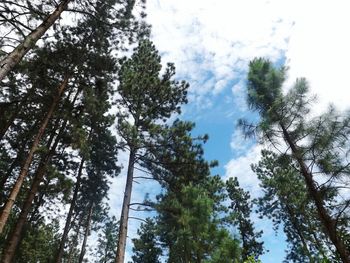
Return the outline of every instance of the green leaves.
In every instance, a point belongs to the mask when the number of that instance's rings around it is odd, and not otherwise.
[[[188,85],[184,82],[180,83],[172,79],[175,74],[175,68],[173,64],[168,64],[162,76],[160,74],[162,67],[160,63],[160,56],[152,43],[148,40],[142,40],[139,44],[131,58],[122,63],[118,79],[120,83],[118,87],[118,91],[122,97],[119,101],[120,104],[127,108],[129,113],[138,125],[146,125],[157,120],[162,120],[168,118],[171,114],[179,111],[179,105],[187,102],[186,95]]]
[[[95,263],[110,263],[114,262],[116,256],[116,252],[115,249],[117,245],[118,235],[119,229],[118,224],[115,217],[110,218],[108,217],[103,223],[103,225],[101,233],[99,233],[97,243],[96,255],[98,259]]]
[[[229,222],[237,226],[240,234],[240,238],[242,243],[242,259],[245,260],[252,255],[259,256],[263,254],[263,242],[259,242],[258,239],[262,236],[262,231],[256,232],[254,228],[253,223],[250,218],[252,211],[253,203],[248,192],[239,187],[239,183],[237,178],[230,178],[226,183],[226,190],[227,190],[230,203],[229,208],[230,215],[229,216]]]
[[[240,249],[237,241],[224,229],[220,227],[220,222],[217,218],[216,210],[217,204],[208,191],[203,186],[195,186],[190,184],[188,185],[183,185],[179,193],[172,192],[170,191],[162,196],[160,202],[156,207],[159,214],[157,221],[159,228],[160,241],[162,242],[162,246],[169,249],[168,262],[196,262],[200,261],[207,262],[219,262],[224,259],[224,262],[235,262],[239,257]]]
[[[134,255],[132,257],[133,263],[161,263],[160,258],[162,255],[162,250],[159,245],[158,236],[158,228],[153,219],[147,218],[145,223],[142,223],[140,227],[137,232],[139,237],[132,240],[134,245],[133,250]]]
[[[263,116],[267,115],[269,111],[273,110],[273,106],[278,106],[273,104],[277,102],[281,99],[282,94],[281,87],[283,82],[285,78],[285,68],[275,69],[270,61],[266,59],[262,58],[257,58],[250,62],[249,66],[248,81],[247,85],[248,93],[247,101],[252,110],[256,110]]]
[[[284,67],[275,68],[269,60],[259,58],[251,61],[248,76],[248,102],[252,109],[260,114],[260,121],[256,124],[250,125],[244,121],[239,122],[248,135],[254,134],[258,136],[261,142],[266,142],[280,153],[279,155],[264,150],[262,162],[252,168],[259,176],[266,195],[259,200],[261,212],[274,220],[276,226],[284,221],[284,229],[291,246],[287,259],[291,259],[296,262],[307,259],[311,262],[315,262],[321,258],[333,254],[326,245],[330,240],[336,248],[343,262],[347,262],[348,252],[345,244],[347,240],[341,238],[347,234],[347,222],[344,227],[333,223],[345,222],[340,218],[348,218],[347,204],[338,201],[346,197],[342,196],[340,190],[344,184],[340,178],[349,173],[349,162],[346,155],[349,151],[349,114],[339,115],[332,107],[327,113],[315,118],[308,117],[314,97],[308,95],[309,86],[305,78],[298,79],[285,95],[281,92],[286,71]],[[318,229],[320,223],[324,226],[318,230],[318,234],[310,239],[310,233]],[[323,241],[318,245],[318,239]]]
[[[298,167],[293,166],[291,156],[279,155],[270,151],[263,150],[261,159],[258,164],[252,166],[253,170],[257,175],[261,182],[260,186],[264,189],[264,196],[258,199],[258,210],[261,215],[272,219],[275,229],[283,225],[283,229],[286,235],[289,244],[286,259],[295,262],[316,262],[326,255],[330,257],[333,252],[329,249],[329,246],[320,226],[317,212],[314,204],[309,195],[303,179],[299,174]],[[326,199],[331,202],[333,198],[330,197]]]
[[[16,262],[21,263],[34,263],[39,262],[50,262],[54,261],[55,251],[51,248],[57,246],[59,241],[59,237],[57,233],[59,228],[58,221],[55,221],[51,224],[46,225],[42,222],[35,226],[30,226],[27,230],[26,234],[23,238],[21,245],[21,249],[16,256]]]

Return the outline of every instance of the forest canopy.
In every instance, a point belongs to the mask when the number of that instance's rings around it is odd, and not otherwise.
[[[175,63],[162,59],[167,55],[158,50],[152,27],[147,21],[145,0],[110,0],[10,1],[0,2],[0,256],[3,263],[57,262],[176,263],[259,263],[269,251],[264,236],[261,222],[270,222],[270,228],[277,233],[283,232],[287,246],[283,262],[350,262],[350,202],[349,187],[350,165],[350,111],[340,111],[333,104],[324,112],[315,114],[316,97],[311,93],[308,80],[301,77],[290,84],[287,66],[266,57],[253,58],[246,64],[244,85],[246,104],[251,114],[232,119],[240,133],[239,143],[245,145],[250,138],[262,149],[257,161],[251,164],[251,169],[258,181],[260,193],[245,187],[237,176],[229,177],[219,172],[220,152],[214,160],[208,157],[210,139],[206,132],[198,132],[195,119],[188,119],[186,114],[196,95],[191,88],[192,83],[178,74],[179,69]],[[134,191],[143,187],[142,197]],[[233,110],[240,105],[230,102]]]

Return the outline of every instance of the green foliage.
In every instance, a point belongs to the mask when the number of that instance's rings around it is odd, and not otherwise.
[[[155,143],[148,145],[148,149],[147,153],[143,158],[143,163],[142,165],[150,171],[155,179],[158,180],[163,187],[174,192],[178,191],[183,185],[194,184],[202,182],[203,183],[208,182],[204,179],[209,177],[211,164],[204,160],[203,155],[203,148],[201,143],[206,141],[206,136],[194,138],[191,137],[191,131],[194,127],[194,123],[175,120],[171,126],[167,126],[151,134],[151,138]]]
[[[201,142],[206,141],[207,136],[191,138],[192,123],[177,121],[159,133],[152,134],[157,144],[150,148],[144,158],[144,167],[148,169],[161,184],[165,191],[157,197],[157,202],[152,203],[158,214],[156,218],[157,232],[157,242],[166,254],[163,255],[168,262],[221,262],[223,257],[229,262],[238,262],[240,255],[239,241],[234,238],[223,228],[220,213],[225,210],[222,204],[225,197],[224,192],[224,185],[219,176],[210,176],[210,168],[215,162],[211,164],[204,160]]]
[[[215,241],[215,243],[213,251],[210,257],[211,258],[203,261],[206,263],[236,263],[240,262],[240,257],[241,249],[239,245],[239,241],[236,239],[232,238],[232,236],[225,229],[221,229],[217,231],[216,235],[214,235]]]
[[[99,233],[97,243],[97,247],[96,252],[95,254],[98,259],[97,259],[96,263],[109,263],[114,262],[116,256],[116,252],[115,249],[117,245],[118,234],[119,230],[118,224],[115,217],[111,217],[113,218],[107,218],[102,229],[102,233]]]
[[[131,58],[123,61],[118,76],[119,85],[117,90],[121,97],[117,102],[120,109],[118,124],[118,130],[122,137],[126,140],[128,145],[132,145],[135,147],[143,147],[147,141],[146,134],[158,128],[156,123],[162,120],[164,121],[174,113],[180,112],[180,105],[187,102],[186,96],[187,92],[188,84],[184,82],[180,82],[173,80],[175,73],[175,68],[173,64],[168,64],[164,71],[163,75],[160,75],[162,68],[160,58],[156,49],[150,40],[145,39],[140,41]],[[132,123],[125,118],[132,117]]]
[[[158,215],[157,222],[159,229],[160,240],[163,247],[169,250],[168,262],[196,262],[200,261],[211,262],[217,262],[224,257],[230,262],[234,262],[239,259],[240,253],[239,245],[238,241],[231,237],[229,233],[220,226],[220,220],[217,220],[217,216],[214,210],[215,206],[207,191],[203,187],[190,185],[185,186],[177,193],[170,192],[162,196],[160,202],[157,206]]]
[[[54,262],[55,250],[51,248],[58,247],[59,240],[59,236],[58,232],[59,226],[58,221],[53,221],[53,223],[47,225],[42,222],[35,226],[29,226],[23,239],[21,242],[21,248],[16,255],[15,263],[25,263],[48,262]]]
[[[254,256],[250,256],[247,258],[248,259],[243,262],[246,263],[261,263],[261,261],[260,260],[256,260]]]
[[[134,255],[132,257],[133,263],[161,263],[160,258],[162,255],[162,250],[159,245],[158,242],[157,230],[158,232],[157,226],[152,219],[148,218],[144,224],[143,222],[137,232],[138,238],[132,240],[134,245],[133,250]]]
[[[226,187],[230,203],[229,207],[230,211],[230,215],[232,223],[237,226],[239,231],[242,244],[242,259],[245,260],[252,255],[259,256],[263,254],[263,242],[259,242],[258,239],[262,236],[262,231],[256,232],[254,228],[253,223],[250,218],[252,211],[252,201],[250,197],[250,194],[239,187],[239,183],[237,178],[230,178],[226,183]]]
[[[324,114],[313,118],[309,115],[314,98],[308,94],[309,87],[306,79],[297,79],[295,83],[286,94],[281,93],[286,71],[284,67],[277,68],[268,60],[260,58],[253,60],[250,64],[248,79],[248,102],[252,110],[258,112],[261,118],[257,124],[250,124],[242,119],[240,123],[247,135],[257,135],[261,142],[266,143],[282,154],[276,155],[263,151],[263,162],[253,168],[261,179],[263,188],[266,189],[265,196],[259,201],[264,215],[274,219],[278,225],[282,220],[288,241],[291,245],[287,259],[296,262],[317,262],[324,258],[337,258],[330,248],[330,241],[336,248],[338,253],[344,261],[348,253],[347,248],[349,232],[348,217],[348,197],[342,194],[343,181],[341,177],[348,175],[349,162],[346,157],[349,151],[349,113],[339,113],[332,107]]]
[[[323,233],[322,228],[319,224],[317,212],[314,204],[308,195],[306,187],[303,180],[300,176],[297,167],[292,166],[290,157],[277,154],[263,149],[261,159],[258,164],[253,165],[252,168],[257,175],[261,183],[260,185],[264,190],[264,196],[258,199],[259,212],[273,221],[275,230],[282,224],[289,245],[287,250],[286,261],[301,262],[317,262],[326,257],[331,258],[333,253],[330,248],[331,246]],[[332,196],[327,199],[332,202]]]
[[[275,103],[279,101],[282,97],[281,86],[285,78],[284,74],[285,70],[284,68],[278,69],[274,68],[271,62],[263,58],[258,58],[250,62],[249,66],[248,81],[247,85],[248,93],[248,104],[253,110],[257,110],[263,118],[267,116],[273,109],[270,107],[271,103]]]

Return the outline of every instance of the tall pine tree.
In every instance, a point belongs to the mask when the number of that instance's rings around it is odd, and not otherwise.
[[[134,166],[139,159],[139,155],[150,142],[150,138],[149,134],[158,126],[157,122],[164,121],[173,114],[180,111],[179,105],[186,102],[186,96],[188,85],[184,82],[178,82],[173,79],[175,73],[175,69],[174,65],[169,63],[161,76],[162,67],[159,54],[152,42],[147,40],[141,40],[133,55],[128,59],[123,62],[118,77],[119,83],[117,91],[120,97],[117,102],[122,112],[119,117],[118,122],[118,131],[129,151],[129,158],[127,172],[127,177],[121,214],[118,241],[116,263],[123,263],[125,254],[129,209],[132,190]]]
[[[300,173],[304,180],[309,196],[313,201],[317,210],[319,219],[323,227],[324,232],[335,247],[342,262],[350,262],[350,256],[348,247],[346,243],[347,230],[339,225],[340,213],[335,217],[331,210],[331,207],[327,207],[327,201],[323,192],[325,189],[320,186],[315,177],[318,167],[325,177],[332,178],[332,171],[324,168],[323,163],[330,164],[339,160],[337,150],[346,148],[347,144],[337,143],[347,141],[347,137],[344,138],[344,132],[348,134],[348,117],[342,118],[335,121],[327,118],[320,122],[315,122],[320,124],[325,123],[346,128],[342,130],[334,129],[330,138],[327,128],[324,132],[317,127],[313,121],[306,123],[307,115],[310,111],[310,98],[307,94],[308,90],[307,82],[303,79],[299,79],[285,96],[282,92],[282,86],[285,79],[285,68],[275,68],[270,61],[261,58],[253,60],[250,64],[247,87],[248,89],[248,103],[251,109],[259,113],[261,119],[256,130],[252,129],[254,126],[241,122],[242,128],[246,128],[246,132],[251,133],[255,131],[259,131],[263,140],[268,141],[274,145],[280,137],[284,141],[285,145]],[[342,174],[346,173],[346,169],[340,169]],[[331,154],[327,154],[325,150],[329,150]],[[335,145],[339,149],[334,149]]]

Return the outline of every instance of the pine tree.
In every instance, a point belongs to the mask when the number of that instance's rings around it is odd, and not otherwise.
[[[9,216],[10,212],[22,185],[32,161],[34,153],[37,149],[42,137],[43,136],[48,123],[61,97],[64,90],[68,84],[69,77],[67,74],[64,79],[57,89],[57,93],[54,97],[51,105],[46,115],[41,124],[38,132],[35,137],[31,147],[29,151],[25,161],[22,167],[19,175],[13,188],[3,209],[0,216],[0,234],[4,227]]]
[[[0,61],[0,81],[4,79],[8,73],[25,55],[36,43],[55,22],[60,16],[62,12],[66,9],[68,4],[71,0],[62,0],[56,8],[40,25],[27,35],[21,43],[10,53],[4,58]]]
[[[254,228],[253,223],[250,218],[252,211],[252,201],[249,192],[243,190],[240,186],[237,178],[230,178],[226,183],[226,187],[228,195],[230,202],[229,208],[231,213],[233,223],[237,226],[239,231],[242,243],[242,260],[247,260],[251,256],[258,257],[263,254],[263,242],[259,242],[258,239],[262,236],[262,231],[256,232]]]
[[[85,127],[90,127],[94,132],[87,144],[91,145],[90,159],[86,160],[87,173],[94,174],[90,176],[101,180],[94,179],[94,183],[101,182],[101,191],[97,191],[103,196],[95,201],[97,202],[105,196],[108,189],[107,177],[117,174],[119,170],[116,166],[116,141],[108,130],[113,120],[112,116],[106,114],[110,106],[107,99],[112,95],[112,88],[113,74],[116,69],[114,58],[110,55],[111,43],[123,35],[114,35],[114,27],[107,22],[104,27],[94,24],[89,20],[81,21],[78,27],[69,27],[61,33],[55,34],[56,39],[52,42],[47,42],[45,47],[35,50],[24,72],[28,79],[24,78],[32,88],[20,90],[24,98],[21,102],[30,101],[27,107],[18,109],[20,113],[15,116],[16,121],[12,120],[7,131],[4,145],[12,145],[12,138],[15,145],[21,144],[18,130],[23,129],[31,130],[40,125],[40,116],[46,114],[45,107],[50,106],[51,91],[44,90],[52,86],[60,76],[59,72],[73,72],[69,89],[63,96],[64,102],[58,106],[59,110],[52,113],[52,117],[48,124],[40,146],[34,155],[29,175],[24,183],[29,183],[33,180],[31,187],[24,204],[18,203],[22,210],[18,220],[11,232],[7,231],[4,236],[7,236],[8,244],[4,251],[5,259],[13,256],[19,240],[23,235],[22,231],[29,214],[31,219],[37,217],[38,206],[45,204],[45,199],[49,197],[53,187],[65,187],[65,184],[55,186],[54,181],[64,182],[59,179],[60,172],[68,174],[71,172],[72,164],[71,156],[65,152],[68,147],[70,151],[82,148],[86,135]],[[97,8],[95,15],[107,20],[114,16],[107,12],[113,7],[107,5]],[[4,184],[8,185],[12,184],[11,172],[16,168],[11,168],[4,179]],[[27,144],[30,146],[32,133],[27,135],[25,130]],[[50,169],[62,171],[53,173],[56,177],[50,178]],[[61,188],[58,194],[66,194],[67,189]],[[104,39],[98,43],[94,41],[94,37]],[[99,207],[95,206],[94,212],[99,213]],[[17,165],[18,161],[16,157],[13,163]],[[103,19],[98,22],[103,26]],[[32,176],[31,171],[38,171]],[[31,108],[39,110],[30,112]],[[89,192],[96,191],[90,187]],[[76,36],[81,36],[77,42]],[[11,94],[16,95],[16,89]],[[44,187],[38,187],[44,182]],[[55,61],[48,60],[48,58],[55,59]],[[51,145],[55,141],[56,146]],[[17,154],[19,158],[23,154]],[[18,215],[16,208],[14,213]],[[8,225],[8,231],[12,225]],[[23,117],[23,122],[19,121]],[[38,203],[35,198],[39,198]]]
[[[300,176],[296,167],[292,165],[290,157],[277,154],[269,151],[263,150],[262,157],[258,164],[253,165],[253,170],[258,176],[261,182],[261,186],[264,190],[264,196],[258,199],[259,212],[263,215],[273,220],[275,228],[283,224],[283,229],[286,235],[288,244],[288,253],[286,257],[286,261],[301,262],[320,262],[324,259],[334,258],[334,252],[330,249],[331,245],[328,242],[319,224],[318,217],[314,203],[309,199],[304,181]],[[328,202],[332,202],[333,197],[327,197]]]
[[[134,245],[133,250],[134,255],[132,257],[133,263],[161,263],[160,258],[162,255],[162,251],[157,242],[157,227],[155,223],[152,219],[148,218],[146,222],[142,223],[140,227],[137,232],[139,237],[132,240]]]
[[[116,255],[116,251],[115,249],[117,245],[118,239],[118,234],[119,230],[118,225],[119,225],[115,217],[109,218],[111,217],[107,217],[103,223],[102,232],[103,233],[99,233],[97,243],[98,241],[96,252],[96,257],[99,259],[95,262],[98,263],[110,263],[114,262]]]
[[[57,246],[59,238],[58,230],[59,226],[58,221],[55,221],[50,224],[46,224],[42,222],[35,226],[30,226],[21,242],[21,249],[16,253],[15,262],[22,263],[48,262],[52,262],[54,258],[54,251],[51,247]]]
[[[215,166],[216,162],[209,163],[204,160],[201,142],[207,140],[207,136],[192,138],[191,133],[194,124],[186,122],[175,121],[173,125],[153,135],[157,143],[152,146],[144,157],[144,166],[164,188],[163,192],[157,196],[157,201],[151,204],[156,210],[158,214],[156,218],[157,232],[159,236],[157,239],[161,248],[166,252],[167,262],[220,262],[224,257],[225,262],[237,262],[240,257],[240,251],[238,241],[231,236],[223,226],[223,219],[219,215],[224,212],[222,203],[225,198],[223,193],[224,184],[218,176],[210,176],[210,167]],[[148,253],[141,252],[143,256]]]
[[[346,230],[338,227],[338,217],[334,217],[329,208],[326,207],[326,201],[322,189],[318,185],[313,172],[314,172],[316,167],[322,168],[322,162],[315,153],[323,154],[321,149],[326,149],[339,139],[344,138],[342,132],[332,133],[332,139],[328,138],[326,145],[318,145],[319,141],[314,138],[323,138],[322,131],[311,124],[306,123],[306,117],[310,110],[309,105],[311,99],[307,95],[308,87],[305,79],[299,79],[285,96],[282,92],[282,87],[285,77],[285,70],[283,67],[279,69],[274,68],[270,61],[263,59],[256,59],[251,62],[248,77],[248,103],[252,109],[256,111],[260,114],[261,120],[258,126],[261,138],[274,144],[278,138],[282,138],[289,151],[305,182],[309,196],[313,201],[317,210],[319,219],[324,229],[325,233],[336,248],[342,262],[350,262],[349,251],[345,242]],[[248,133],[254,132],[251,125],[241,122],[241,123]],[[309,138],[314,141],[310,144],[304,144],[305,138]],[[348,117],[341,122],[341,126],[348,125]],[[324,175],[329,176],[329,171],[324,170]],[[328,158],[335,160],[333,155]],[[309,159],[313,165],[309,166]],[[340,122],[332,122],[335,124]]]
[[[120,221],[119,234],[116,262],[123,263],[125,251],[127,231],[129,208],[131,198],[133,178],[134,166],[139,157],[137,156],[147,144],[149,133],[157,127],[157,122],[168,119],[172,114],[180,111],[179,104],[186,102],[186,94],[188,86],[184,81],[180,83],[172,79],[175,73],[175,68],[173,64],[168,64],[162,76],[160,76],[161,69],[160,58],[154,45],[148,40],[142,40],[139,44],[131,58],[124,61],[120,70],[118,79],[119,81],[118,90],[120,97],[117,102],[120,108],[123,108],[124,114],[119,117],[118,122],[118,132],[124,140],[129,152],[129,159],[127,171],[127,179]],[[131,119],[131,122],[127,121],[127,117]]]
[[[100,17],[99,9],[108,6],[113,7],[116,12],[113,15],[114,17],[109,16],[108,22],[109,26],[118,27],[119,30],[128,31],[133,31],[139,27],[138,23],[133,21],[132,11],[135,1],[109,1],[91,0],[86,4],[71,0],[61,0],[58,4],[42,3],[37,4],[26,1],[7,1],[0,5],[2,9],[1,15],[2,21],[5,25],[13,27],[11,31],[15,30],[22,38],[16,44],[18,45],[10,52],[6,54],[5,50],[0,62],[0,81],[4,79],[7,75],[35,45],[43,36],[56,23],[63,11],[67,10],[81,14],[85,17],[94,18],[94,23],[103,23],[107,21]],[[29,19],[25,16],[29,14],[30,25],[41,20],[40,24],[31,28],[22,23],[21,18]],[[68,9],[68,5],[72,2],[75,4],[74,9]],[[4,39],[13,40],[6,34]],[[49,8],[54,8],[54,11],[47,12]],[[68,29],[63,26],[63,30]]]

